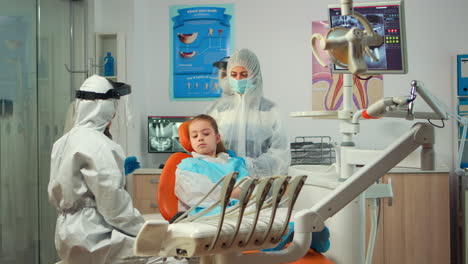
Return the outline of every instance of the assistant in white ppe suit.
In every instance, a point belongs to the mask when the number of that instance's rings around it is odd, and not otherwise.
[[[50,181],[48,187],[49,201],[58,209],[58,216],[56,224],[55,243],[59,257],[67,264],[87,264],[120,263],[122,259],[132,255],[134,239],[144,221],[140,213],[133,206],[131,198],[125,188],[124,163],[125,157],[123,149],[104,134],[105,129],[109,126],[116,112],[118,99],[123,95],[130,93],[130,86],[122,83],[115,83],[94,74],[86,80],[77,93],[75,122],[71,130],[55,142],[52,151]]]
[[[282,124],[280,115],[276,108],[275,103],[263,97],[263,84],[259,61],[254,53],[247,49],[242,49],[235,52],[229,59],[227,63],[227,78],[229,78],[229,85],[224,86],[222,97],[206,112],[216,119],[226,148],[234,151],[237,155],[246,159],[247,168],[251,176],[258,177],[286,174],[290,161],[290,145],[285,129]],[[247,71],[247,78],[240,80],[233,79],[233,69],[237,66],[243,66]]]

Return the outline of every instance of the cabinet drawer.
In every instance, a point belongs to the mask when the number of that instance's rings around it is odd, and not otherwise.
[[[150,214],[159,213],[159,209],[157,203],[155,199],[151,200],[134,200],[134,206],[139,210],[141,214]]]
[[[159,175],[134,175],[133,181],[134,189],[133,193],[134,197],[132,197],[136,200],[156,200],[156,195],[159,182]]]

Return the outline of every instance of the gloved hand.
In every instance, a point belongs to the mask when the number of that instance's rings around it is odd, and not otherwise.
[[[330,247],[330,236],[329,229],[325,226],[323,230],[319,232],[313,232],[312,235],[312,241],[310,247],[312,249],[316,251],[317,252],[323,253],[327,251]]]
[[[232,157],[237,157],[236,153],[232,150],[228,149],[227,151],[226,149],[226,154],[227,152],[229,156]]]
[[[280,242],[276,247],[267,249],[262,249],[260,250],[264,252],[273,251],[277,251],[281,250],[289,243],[293,240],[294,232],[294,222],[290,222],[289,224],[289,228],[287,234],[286,234],[282,237]]]
[[[136,169],[141,168],[140,164],[135,156],[130,156],[125,159],[124,165],[125,171],[125,175],[127,175],[135,171]]]
[[[226,153],[228,153],[230,157],[234,157],[240,160],[244,163],[245,166],[246,164],[246,162],[245,158],[235,155],[237,154],[232,150],[228,149],[227,151],[226,149]]]

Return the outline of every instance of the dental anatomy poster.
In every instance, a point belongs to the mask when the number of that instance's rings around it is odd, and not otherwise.
[[[218,5],[188,6],[169,6],[171,25],[170,29],[171,49],[171,100],[205,100],[216,99],[221,96],[222,91],[218,83],[218,74],[217,69],[212,64],[230,55],[233,41],[232,35],[233,29],[233,4],[216,4]]]
[[[332,74],[329,68],[323,67],[312,54],[312,111],[336,111],[342,108],[343,96],[343,74]],[[355,107],[358,110],[367,108],[371,104],[375,102],[383,97],[383,76],[379,75],[373,76],[369,78],[365,76],[361,79],[357,78],[354,74],[353,79],[353,93],[352,100]],[[312,21],[312,32],[321,34],[325,37],[329,29],[329,25],[328,21]],[[326,51],[318,49],[319,56],[329,63],[331,63]]]

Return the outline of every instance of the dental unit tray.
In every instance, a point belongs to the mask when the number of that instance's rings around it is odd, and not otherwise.
[[[236,184],[237,171],[225,176],[216,184],[214,188],[222,182],[221,198],[214,206],[224,203],[224,209],[217,215],[201,215],[204,211],[186,218],[180,217],[171,224],[164,220],[151,220],[146,222],[138,233],[134,247],[134,252],[136,256],[175,257],[187,258],[197,256],[212,256],[218,254],[232,254],[241,251],[257,250],[276,246],[288,231],[294,205],[307,177],[308,176],[279,176],[265,177],[261,179],[243,179]],[[241,193],[238,204],[226,209],[225,199],[231,197],[232,190],[240,185]],[[241,211],[243,216],[237,217]]]
[[[329,165],[335,162],[335,146],[330,137],[328,136],[300,136],[295,138],[295,142],[290,144],[291,148],[291,165]]]

